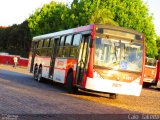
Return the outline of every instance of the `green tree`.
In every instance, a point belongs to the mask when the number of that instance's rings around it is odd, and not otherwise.
[[[157,36],[157,40],[156,38],[157,42],[158,53],[157,58],[158,59],[160,59],[160,36]]]
[[[68,8],[62,3],[57,3],[53,1],[49,4],[45,4],[42,8],[37,9],[35,13],[26,20],[29,22],[29,27],[31,31],[32,35],[32,36],[41,35],[39,34],[44,34],[61,30],[69,28],[69,27],[71,23],[69,21],[68,23],[69,12],[69,8]]]
[[[118,25],[118,22],[117,24],[114,20],[113,22],[113,17],[111,12],[109,10],[102,8],[100,9],[96,8],[94,12],[90,18],[89,21],[89,23],[101,24],[105,24]],[[103,17],[104,16],[106,17]]]
[[[147,56],[151,57],[155,57],[158,53],[158,50],[156,44],[155,36],[156,36],[153,23],[152,22],[152,16],[149,15],[148,10],[146,4],[143,3],[142,0],[88,0],[74,0],[71,5],[72,6],[67,6],[61,3],[57,3],[53,1],[49,4],[45,4],[42,8],[37,9],[35,13],[27,20],[29,23],[29,27],[33,36],[57,31],[80,26],[94,23],[103,24],[110,24],[117,25],[128,28],[134,29],[144,34],[146,42],[146,50]]]
[[[18,25],[16,25],[16,24],[9,27],[0,29],[0,52],[7,52],[11,54],[19,55],[23,57],[28,57],[31,41],[31,37],[29,28],[28,27],[28,22],[26,21],[25,20],[22,24]]]
[[[79,0],[74,0],[71,7],[73,19],[74,26],[78,26],[85,25],[91,23],[109,23],[120,26],[137,30],[137,31],[141,32],[145,35],[146,45],[146,50],[147,56],[151,57],[155,57],[157,54],[157,49],[155,37],[156,36],[153,23],[152,22],[152,16],[149,15],[148,12],[147,6],[142,2],[142,0],[97,0],[83,0],[77,1]]]
[[[113,19],[113,15],[110,10],[107,9],[102,6],[100,6],[100,0],[83,0],[77,1],[79,0],[74,0],[71,6],[71,20],[72,22],[74,27],[90,24],[96,23],[99,24],[110,24],[117,25],[117,24]]]
[[[112,11],[114,18],[113,20],[117,22],[120,26],[134,29],[138,31],[143,33],[145,35],[146,45],[146,50],[147,56],[151,57],[155,57],[157,54],[157,49],[155,37],[156,36],[153,23],[152,20],[152,16],[149,15],[147,6],[141,1],[143,0],[107,0],[104,2],[105,1],[101,1],[101,6],[103,6],[108,9]]]

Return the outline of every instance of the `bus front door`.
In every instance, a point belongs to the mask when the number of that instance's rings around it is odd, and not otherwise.
[[[50,65],[49,74],[49,78],[53,79],[54,68],[56,55],[57,53],[57,47],[59,44],[59,38],[55,38],[53,41],[53,44],[51,58]]]
[[[89,42],[91,37],[89,36],[91,35],[84,35],[83,37],[82,35],[82,39],[80,45],[80,50],[78,60],[77,70],[75,71],[77,71],[76,74],[76,83],[78,86],[83,87],[83,84],[86,78],[87,70],[88,66],[87,66],[89,54]]]

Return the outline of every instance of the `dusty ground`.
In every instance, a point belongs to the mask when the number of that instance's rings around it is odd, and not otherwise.
[[[76,95],[71,95],[71,96],[86,100],[93,101],[97,103],[102,103],[100,104],[109,106],[108,105],[121,108],[128,110],[137,112],[147,114],[160,114],[160,91],[156,89],[143,89],[140,97],[130,96],[123,95],[119,95],[117,99],[111,100],[113,99],[109,99],[105,96],[107,96],[107,94],[95,94],[81,91]],[[21,73],[30,74],[27,69],[28,68],[21,67],[17,67],[15,70],[12,66],[0,65],[0,69],[2,69],[19,72]]]
[[[127,109],[129,110],[138,112],[146,114],[160,114],[160,101],[159,103],[160,97],[160,91],[151,89],[143,89],[141,95],[142,96],[137,97],[133,96],[119,95],[118,94],[118,98],[113,100],[114,99],[108,99],[104,96],[108,96],[104,94],[100,94],[97,96],[90,95],[92,96],[86,95],[81,95],[83,94],[77,95],[73,95],[73,96],[92,101],[106,105],[116,106],[117,107]]]

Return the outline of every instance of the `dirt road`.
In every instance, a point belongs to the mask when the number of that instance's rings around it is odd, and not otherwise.
[[[21,68],[19,67],[15,69],[12,66],[0,65],[0,113],[3,114],[9,113],[12,114],[57,114],[112,114],[128,114],[132,113],[151,114],[160,114],[160,91],[153,89],[143,89],[140,97],[120,95],[119,94],[118,98],[113,100],[106,97],[108,94],[97,94],[81,91],[76,95],[71,95],[67,94],[62,85],[56,84],[52,82],[39,83],[33,80],[32,75],[28,72],[26,68]]]

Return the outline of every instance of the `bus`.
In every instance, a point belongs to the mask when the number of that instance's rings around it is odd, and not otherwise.
[[[145,66],[144,79],[143,80],[144,84],[143,82],[143,87],[149,87],[153,85],[154,86],[156,86],[158,81],[160,78],[159,79],[160,75],[159,76],[160,72],[159,74],[160,68],[160,61],[153,58],[146,57]]]
[[[44,78],[50,79],[55,82],[61,83],[65,85],[69,93],[75,93],[79,89],[105,93],[109,94],[109,97],[114,99],[119,94],[139,96],[141,92],[143,81],[144,68],[145,58],[145,47],[144,38],[143,34],[131,29],[115,26],[104,24],[92,24],[84,26],[42,35],[34,37],[33,36],[32,45],[29,57],[29,71],[32,72],[35,80],[40,81]]]

